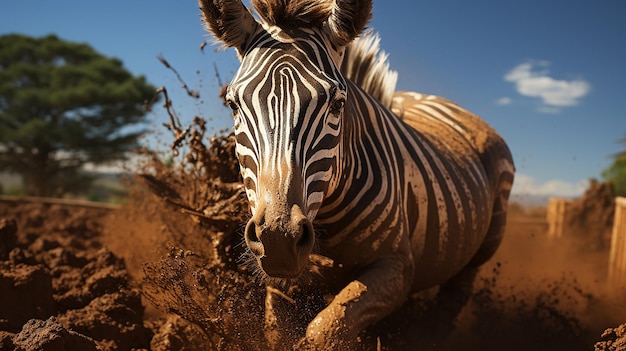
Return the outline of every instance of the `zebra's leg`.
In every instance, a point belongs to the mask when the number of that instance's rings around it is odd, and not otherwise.
[[[508,193],[506,193],[497,198],[494,204],[492,214],[490,225],[485,238],[479,249],[468,264],[468,267],[479,267],[490,259],[495,253],[502,241],[504,235],[506,223],[507,215]]]
[[[355,280],[351,282],[336,295],[332,302],[313,319],[308,325],[305,338],[297,345],[298,349],[317,350],[341,350],[352,349],[360,331],[389,314],[405,301],[412,283],[414,269],[411,254],[401,257],[395,257],[377,261],[369,267]]]
[[[443,337],[454,329],[454,322],[471,296],[474,281],[480,267],[493,256],[500,244],[503,238],[505,227],[507,214],[506,209],[507,195],[503,195],[496,200],[494,204],[492,217],[488,231],[484,240],[480,248],[467,265],[458,273],[446,282],[441,285],[437,296],[436,309],[439,329]]]
[[[458,316],[463,308],[467,303],[472,293],[474,281],[479,269],[477,266],[467,266],[440,286],[436,297],[435,306],[432,312],[433,314],[431,317],[433,321],[432,325],[434,326],[433,335],[435,339],[442,339],[448,336],[455,328],[455,323]]]

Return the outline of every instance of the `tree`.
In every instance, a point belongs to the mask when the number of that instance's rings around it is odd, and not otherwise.
[[[618,141],[625,146],[624,147],[623,151],[618,153],[614,155],[613,163],[606,169],[602,173],[603,178],[612,182],[614,194],[616,196],[626,196],[626,133],[623,138]]]
[[[86,44],[65,41],[53,35],[37,38],[16,34],[0,36],[0,170],[11,171],[21,175],[28,195],[48,196],[73,190],[87,179],[78,171],[87,162],[98,164],[125,158],[128,152],[138,147],[138,139],[145,131],[142,125],[145,113],[144,102],[152,100],[155,89],[143,76],[136,77],[126,70],[119,59],[105,57]]]

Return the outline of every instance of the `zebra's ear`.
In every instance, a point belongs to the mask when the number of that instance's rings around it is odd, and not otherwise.
[[[259,25],[250,12],[243,4],[241,0],[198,0],[200,8],[202,12],[203,21],[207,30],[213,34],[217,40],[227,47],[232,47],[237,49],[240,59],[246,51],[250,39],[257,30]]]
[[[331,15],[328,19],[328,29],[330,33],[331,39],[335,45],[342,47],[348,44],[360,34],[365,28],[371,17],[372,4],[372,0],[335,0]]]

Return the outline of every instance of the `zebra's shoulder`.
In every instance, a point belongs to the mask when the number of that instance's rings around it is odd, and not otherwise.
[[[350,43],[347,47],[341,69],[343,75],[380,102],[387,107],[391,107],[394,92],[396,87],[397,79],[397,72],[390,69],[388,61],[388,54],[381,50],[379,46],[380,42],[380,38],[376,32],[368,31]]]

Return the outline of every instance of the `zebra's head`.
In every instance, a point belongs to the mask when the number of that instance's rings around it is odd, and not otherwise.
[[[251,0],[262,21],[258,23],[240,0],[199,0],[206,27],[222,43],[237,50],[241,65],[229,86],[226,98],[233,112],[236,150],[252,214],[245,230],[245,241],[264,272],[272,277],[291,278],[298,276],[307,265],[315,240],[312,223],[327,194],[333,190],[338,163],[343,112],[347,96],[346,83],[339,70],[345,46],[361,33],[370,17],[371,0]]]

